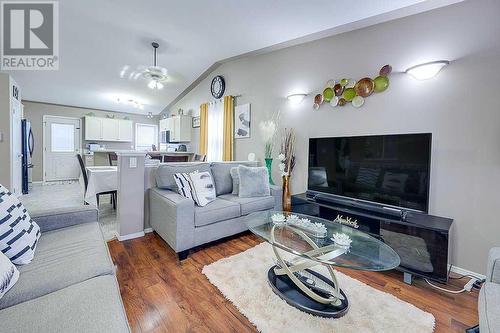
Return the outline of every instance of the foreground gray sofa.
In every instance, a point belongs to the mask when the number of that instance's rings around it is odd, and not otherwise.
[[[493,333],[500,332],[500,247],[490,249],[487,267],[486,280],[480,291],[479,298],[479,333]]]
[[[17,266],[20,273],[17,283],[0,300],[0,332],[130,332],[122,302],[113,264],[98,222],[98,213],[95,208],[85,207],[76,207],[56,211],[30,212],[33,219],[40,226],[42,234],[39,240],[33,261],[29,265]]]
[[[245,222],[245,216],[253,212],[268,210],[281,210],[282,191],[279,186],[271,186],[271,195],[266,197],[246,198],[240,198],[236,195],[231,194],[233,187],[230,169],[239,165],[258,166],[258,162],[239,162],[190,163],[171,163],[159,165],[155,177],[157,186],[149,190],[150,220],[151,226],[170,246],[178,255],[181,260],[187,256],[189,250],[197,246],[229,236],[242,232],[248,229]],[[193,201],[182,196],[176,192],[176,187],[173,175],[178,172],[192,172],[196,170],[201,171],[210,171],[213,177],[217,196],[216,200],[203,207],[196,206]]]

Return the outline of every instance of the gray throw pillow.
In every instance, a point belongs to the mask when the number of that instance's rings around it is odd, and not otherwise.
[[[239,193],[239,178],[238,167],[232,167],[230,170],[230,174],[232,178],[232,186],[233,186],[232,190],[232,194],[234,195],[238,195]]]
[[[270,195],[270,189],[268,171],[266,167],[254,167],[238,166],[239,182],[239,197],[243,198],[254,197],[261,197]]]

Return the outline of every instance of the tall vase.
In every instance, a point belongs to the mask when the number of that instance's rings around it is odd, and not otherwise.
[[[272,185],[275,185],[272,178],[272,163],[273,159],[271,158],[265,158],[265,163],[268,170],[269,179],[269,183]]]
[[[282,199],[283,211],[287,212],[291,212],[292,207],[291,202],[290,180],[290,176],[283,176],[283,190]]]

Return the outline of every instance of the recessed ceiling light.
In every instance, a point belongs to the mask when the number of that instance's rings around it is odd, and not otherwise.
[[[414,78],[418,80],[424,80],[431,79],[439,73],[443,67],[447,66],[450,62],[447,60],[441,60],[437,61],[434,61],[410,67],[404,72],[410,75]]]

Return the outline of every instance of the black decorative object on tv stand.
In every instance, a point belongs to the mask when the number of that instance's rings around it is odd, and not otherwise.
[[[405,273],[405,282],[411,283],[413,275],[430,279],[441,282],[448,282],[449,235],[453,220],[448,218],[434,216],[418,212],[392,209],[387,209],[379,205],[372,205],[349,199],[318,195],[312,196],[303,193],[292,196],[292,211],[294,212],[316,216],[332,221],[345,224],[370,234],[382,240],[394,249],[399,255],[401,259],[401,264],[397,269]]]

